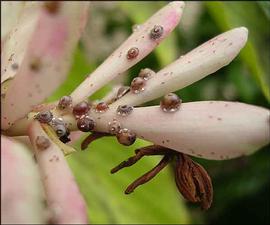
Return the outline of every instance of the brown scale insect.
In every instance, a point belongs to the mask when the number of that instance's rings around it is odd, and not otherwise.
[[[163,27],[160,25],[155,25],[154,27],[150,32],[150,38],[154,40],[155,40],[159,39],[162,35],[164,31]]]
[[[140,74],[139,72],[138,77],[140,77],[144,79],[144,80],[148,80],[156,73],[154,71],[148,68],[144,68],[146,69],[141,69]]]
[[[43,123],[47,123],[51,122],[53,118],[53,113],[52,115],[51,111],[41,111],[43,112],[39,112],[35,117],[35,120],[36,118],[39,122]]]
[[[123,145],[128,146],[132,145],[136,140],[136,134],[132,131],[126,128],[124,128],[120,130],[116,135],[118,142]]]
[[[117,109],[117,114],[121,116],[126,116],[132,113],[133,109],[133,108],[132,106],[124,105],[119,105]]]
[[[31,70],[35,72],[37,72],[41,69],[42,63],[41,65],[41,60],[38,58],[34,58],[30,63],[29,67],[30,69]]]
[[[108,104],[105,102],[101,102],[97,104],[95,108],[95,111],[99,113],[102,113],[108,110],[109,108]]]
[[[80,131],[84,132],[88,132],[93,130],[95,126],[95,121],[87,116],[83,117],[82,117],[77,120],[77,126]]]
[[[43,150],[47,149],[50,145],[50,143],[49,139],[43,136],[37,136],[36,140],[35,141],[36,145],[39,150]]]
[[[182,102],[182,101],[177,95],[173,93],[168,93],[170,94],[165,95],[161,101],[160,104],[161,109],[165,112],[174,112],[178,110],[179,110],[180,106]]]
[[[131,60],[132,59],[136,58],[137,57],[139,53],[139,49],[137,47],[133,47],[129,49],[127,53],[127,59]]]
[[[132,92],[133,93],[137,94],[145,90],[146,81],[144,79],[140,77],[137,77],[133,79],[131,83],[130,89]]]
[[[72,98],[69,96],[65,96],[61,97],[61,98],[58,103],[58,107],[61,109],[65,109],[72,106]]]
[[[88,102],[84,101],[79,103],[73,107],[73,114],[75,117],[77,119],[84,115],[86,115],[90,109],[90,106]]]

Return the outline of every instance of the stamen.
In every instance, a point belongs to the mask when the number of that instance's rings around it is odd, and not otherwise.
[[[129,185],[125,191],[125,194],[129,194],[133,192],[137,187],[149,181],[157,175],[163,168],[167,166],[172,159],[173,158],[172,155],[165,155],[161,161],[159,162],[157,166],[156,166],[148,172],[143,175],[136,180],[131,184]]]
[[[92,133],[84,139],[82,143],[81,144],[81,150],[85,150],[87,148],[89,144],[98,139],[106,136],[112,136],[112,135],[108,133],[98,132],[94,132]]]
[[[135,150],[136,155],[131,157],[126,160],[122,162],[117,166],[112,169],[111,172],[112,174],[117,172],[122,169],[126,167],[129,167],[133,165],[137,162],[144,156],[156,155],[160,155],[171,154],[172,150],[167,149],[161,146],[155,145],[150,145],[152,146],[148,146],[138,149]]]

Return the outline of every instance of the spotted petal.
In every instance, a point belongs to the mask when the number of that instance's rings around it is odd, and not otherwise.
[[[2,59],[1,66],[1,83],[5,82],[7,79],[12,78],[18,73],[18,69],[21,65],[25,55],[28,46],[34,31],[36,25],[38,20],[39,8],[39,4],[31,2],[21,3],[16,3],[4,2],[3,5],[4,7],[3,12],[7,11],[8,14],[10,10],[15,11],[15,15],[5,15],[3,18],[4,32],[6,32],[6,37],[3,43],[1,55]],[[10,22],[9,17],[13,18]],[[7,28],[4,27],[7,26]]]
[[[47,97],[65,80],[71,61],[72,51],[76,45],[82,31],[83,25],[85,25],[85,18],[87,14],[88,3],[84,2],[79,4],[75,2],[57,2],[53,12],[39,2],[37,13],[37,21],[34,25],[34,30],[30,38],[29,44],[27,45],[21,65],[19,65],[18,73],[10,84],[3,102],[2,121],[1,119],[2,129],[6,129],[11,126],[14,121],[24,116],[37,104],[42,102]],[[55,4],[51,2],[50,4]]]
[[[47,135],[43,130],[39,122],[35,121],[30,125],[29,131],[30,137],[31,142],[34,147],[35,153],[40,170],[42,179],[45,189],[46,198],[48,205],[52,212],[52,219],[54,223],[59,224],[72,224],[70,223],[86,224],[87,222],[86,204],[81,194],[70,169],[64,156],[62,152],[56,144],[51,141]],[[41,147],[37,142],[38,136],[44,138],[48,141],[47,148]]]
[[[71,95],[75,104],[85,99],[96,91],[108,82],[124,72],[141,60],[151,52],[161,41],[165,39],[176,26],[179,22],[182,15],[183,10],[184,6],[184,2],[175,1],[170,3],[156,13],[143,24],[139,27],[138,31],[133,32],[133,34],[117,49],[91,74],[87,77],[83,83],[78,87],[75,90]],[[155,25],[159,25],[163,26],[163,33],[160,38],[156,40],[152,40],[149,35],[150,31],[152,30]],[[139,52],[138,56],[133,59],[127,59],[127,53],[132,47],[138,48]]]
[[[1,1],[1,44],[4,43],[6,38],[14,25],[17,23],[21,13],[24,6],[25,2],[21,1],[22,2],[3,1]]]
[[[125,117],[118,116],[115,111],[111,111],[102,115],[98,114],[90,114],[96,118],[98,131],[108,131],[108,123],[114,118],[120,122],[123,127],[130,129],[137,133],[138,137],[152,142],[158,145],[164,146],[190,155],[216,160],[233,158],[250,154],[269,143],[270,139],[270,111],[266,109],[242,103],[235,102],[211,101],[203,101],[199,102],[183,103],[178,111],[171,113],[163,112],[159,106],[136,108],[129,116]]]
[[[160,71],[149,80],[148,80],[144,91],[139,94],[134,94],[131,92],[126,95],[113,104],[112,107],[116,107],[119,105],[123,105],[127,104],[132,105],[139,105],[162,96],[170,92],[173,92],[189,85],[197,81],[227,65],[237,56],[239,52],[244,46],[247,40],[248,34],[248,30],[243,27],[236,28],[221,34],[196,48],[187,54],[181,57],[177,60]]]

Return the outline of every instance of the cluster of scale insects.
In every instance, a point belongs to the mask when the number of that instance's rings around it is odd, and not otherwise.
[[[80,131],[85,132],[90,132],[94,130],[96,123],[88,114],[93,107],[96,112],[101,113],[105,112],[109,109],[109,105],[123,96],[127,93],[130,92],[137,94],[145,90],[146,82],[155,75],[154,71],[148,68],[146,68],[141,70],[137,77],[132,80],[130,87],[124,86],[119,89],[116,97],[106,102],[100,102],[94,106],[88,101],[83,101],[72,107],[72,100],[70,96],[63,96],[58,103],[58,109],[63,110],[72,108],[73,114],[77,121],[77,126]],[[60,140],[65,143],[70,142],[69,135],[70,133],[64,122],[61,118],[55,118],[50,111],[44,111],[39,113],[34,117],[40,121],[40,122],[49,124],[55,131]],[[108,135],[116,135],[117,139],[119,143],[128,146],[133,144],[136,139],[136,134],[132,131],[126,128],[122,128],[119,122],[114,119],[108,126]],[[182,100],[177,95],[170,93],[164,97],[160,104],[163,111],[168,112],[172,112],[179,109]],[[159,25],[155,25],[150,32],[149,39],[156,40],[162,37],[164,31],[163,27]],[[120,105],[117,109],[117,114],[121,116],[127,116],[132,113],[134,107],[126,105]],[[139,54],[139,49],[136,47],[132,47],[127,52],[126,56],[127,60],[135,59]],[[140,29],[138,24],[133,30]]]
[[[110,171],[114,173],[125,167],[130,167],[144,156],[159,155],[164,156],[157,166],[133,182],[125,191],[126,194],[133,192],[135,188],[149,181],[171,162],[174,161],[175,175],[176,184],[181,194],[188,200],[192,202],[200,202],[203,209],[208,209],[212,201],[212,187],[211,180],[205,170],[198,164],[194,162],[186,155],[165,147],[157,145],[152,145],[135,150],[135,155],[124,161]],[[99,132],[95,131],[96,123],[90,115],[90,111],[93,110],[97,113],[104,113],[109,109],[109,105],[122,97],[129,92],[136,94],[143,92],[147,86],[147,81],[155,76],[155,72],[149,68],[145,68],[140,71],[137,77],[134,78],[129,86],[124,86],[120,87],[115,97],[108,100],[93,104],[88,101],[83,101],[73,106],[71,96],[63,96],[59,101],[57,107],[60,110],[67,110],[72,111],[77,123],[78,130],[85,132],[91,132],[89,136],[84,139],[81,144],[81,150],[86,149],[91,142],[99,138],[106,136],[115,136],[120,144],[127,146],[132,145],[136,140],[136,133],[129,129],[121,126],[120,122],[115,119],[108,123],[108,132]],[[70,132],[62,118],[54,117],[51,111],[43,111],[38,113],[35,117],[39,122],[49,124],[54,130],[60,141],[66,143],[70,141]],[[176,112],[180,107],[182,101],[175,93],[169,93],[162,98],[160,102],[160,107],[163,112],[168,113]],[[153,41],[162,37],[164,31],[162,26],[156,24],[150,32],[149,37]],[[125,117],[129,116],[133,111],[133,106],[125,105],[119,105],[116,110],[117,115]],[[126,56],[127,60],[135,59],[139,54],[139,49],[136,47],[131,47],[127,52]],[[44,147],[48,142],[40,137],[36,144]],[[134,32],[140,28],[138,24],[133,29]]]

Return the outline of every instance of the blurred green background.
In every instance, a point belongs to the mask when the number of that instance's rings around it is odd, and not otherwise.
[[[212,207],[206,212],[202,212],[199,206],[187,203],[178,192],[175,186],[172,168],[167,168],[163,171],[152,181],[140,187],[132,195],[125,195],[124,190],[130,183],[142,174],[151,169],[161,158],[157,156],[145,158],[137,164],[114,175],[110,175],[110,169],[133,154],[134,149],[150,144],[138,139],[133,146],[123,147],[116,142],[114,138],[107,137],[93,143],[87,151],[80,151],[67,158],[88,204],[90,223],[140,223],[231,224],[270,224],[270,154],[268,146],[251,156],[225,161],[211,161],[199,159],[194,159],[204,166],[212,177],[214,189],[214,198]],[[181,22],[166,40],[146,58],[132,68],[122,77],[110,83],[95,94],[91,99],[100,99],[110,90],[114,84],[121,83],[129,84],[133,77],[137,76],[141,68],[148,67],[157,71],[200,44],[225,31],[242,25],[249,29],[249,39],[241,54],[229,65],[198,82],[177,92],[184,102],[206,100],[220,100],[239,101],[269,108],[270,94],[269,90],[270,70],[270,2],[187,2]],[[132,31],[132,25],[142,23],[155,12],[168,2],[123,2],[92,2],[87,28],[79,45],[74,54],[74,62],[67,80],[47,101],[56,100],[64,94],[69,94],[75,87],[125,40]],[[159,103],[158,99],[147,104],[154,105]],[[78,150],[81,141],[76,144]]]

